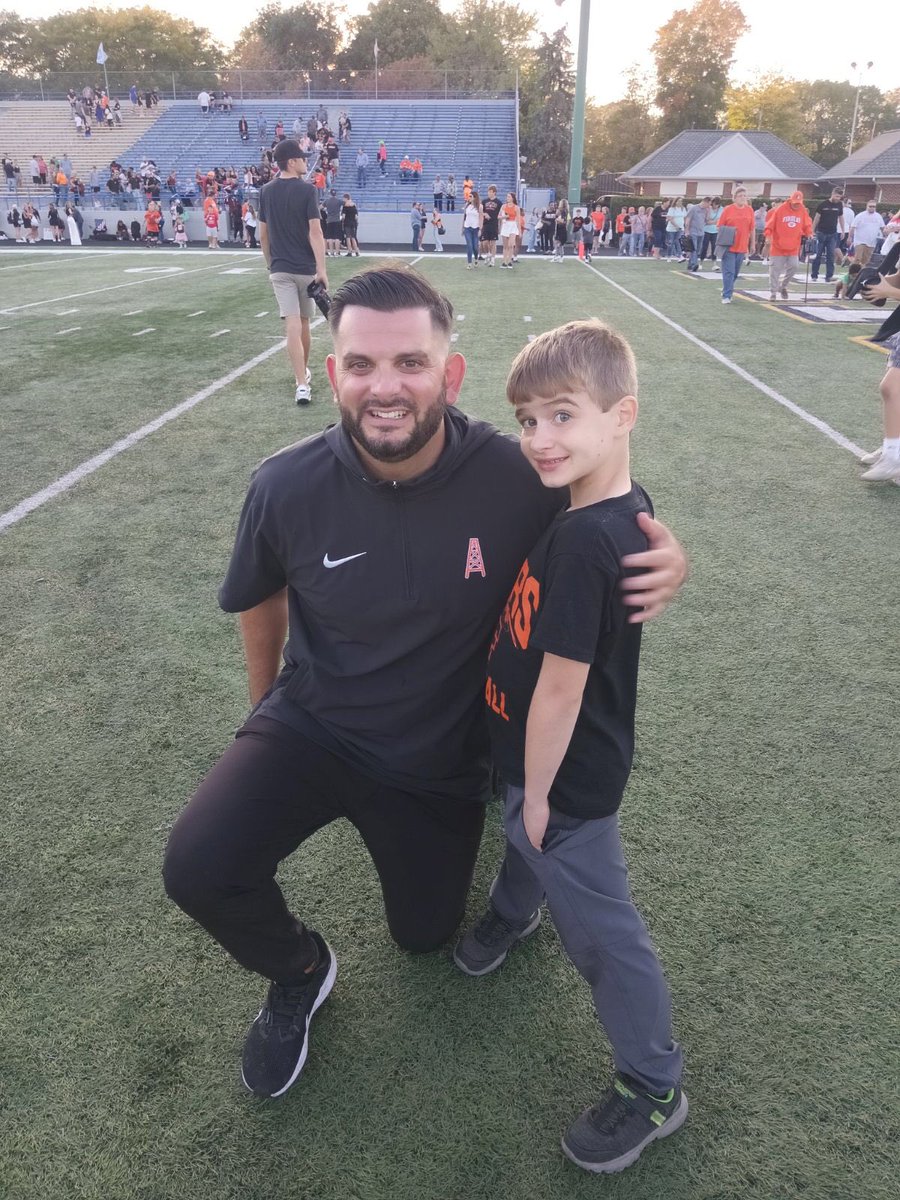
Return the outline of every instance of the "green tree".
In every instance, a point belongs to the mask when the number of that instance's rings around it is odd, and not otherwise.
[[[98,71],[96,56],[98,44],[102,41],[109,58],[108,69],[135,73],[177,71],[218,71],[224,62],[224,52],[207,31],[186,20],[173,17],[155,8],[143,7],[117,11],[89,8],[58,14],[44,20],[32,23],[34,30],[32,49],[26,69],[31,73],[43,75],[49,72],[80,72],[92,80]]]
[[[23,74],[27,72],[34,51],[33,46],[36,29],[36,22],[23,20],[18,14],[8,11],[0,11],[0,72],[12,74]]]
[[[511,88],[516,65],[522,70],[526,67],[531,54],[529,44],[536,27],[536,18],[515,4],[497,0],[464,0],[463,4],[446,18],[442,26],[436,28],[431,36],[430,56],[436,67],[452,73],[455,86],[483,88],[492,85],[498,88]]]
[[[725,124],[729,130],[762,129],[773,133],[804,152],[811,150],[806,137],[806,125],[801,100],[799,83],[776,74],[766,74],[749,84],[728,89],[725,96]]]
[[[804,115],[805,135],[811,157],[827,170],[847,156],[856,98],[856,86],[847,82],[824,80],[802,81],[798,86],[801,106]],[[854,150],[864,146],[874,134],[897,126],[897,112],[877,87],[862,87],[859,93],[859,106],[854,143]]]
[[[650,97],[647,87],[638,73],[633,69],[628,73],[625,98],[602,106],[588,104],[585,116],[585,172],[590,176],[605,171],[623,172],[644,158],[658,143],[658,119],[651,113]]]
[[[564,28],[551,35],[543,34],[529,66],[520,82],[520,138],[521,152],[526,161],[522,169],[529,183],[538,186],[552,186],[565,193],[570,152],[574,93],[574,71],[569,40]]]
[[[431,55],[431,39],[438,35],[444,26],[446,19],[441,11],[439,0],[378,0],[370,4],[366,13],[357,19],[355,33],[341,61],[344,67],[354,70],[374,70],[374,46],[377,40],[379,50],[379,66],[385,66],[400,60]]]
[[[264,7],[241,33],[230,56],[234,65],[251,70],[272,69],[300,72],[328,69],[336,63],[347,23],[346,9],[320,0],[306,0],[300,4],[286,9],[274,2]]]
[[[736,44],[748,27],[737,0],[699,0],[692,8],[677,10],[666,24],[659,28],[652,48],[656,65],[657,84],[655,102],[661,112],[660,133],[664,142],[687,128],[718,128]]]

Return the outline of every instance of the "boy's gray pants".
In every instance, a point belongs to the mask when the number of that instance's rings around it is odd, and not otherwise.
[[[631,900],[617,815],[583,821],[552,809],[542,852],[535,849],[528,840],[522,820],[523,788],[504,786],[504,820],[508,852],[491,889],[491,903],[500,916],[514,924],[525,924],[545,900],[567,955],[591,987],[597,1014],[611,1043],[617,1070],[630,1076],[655,1095],[662,1095],[682,1080],[682,1051],[672,1036],[670,993],[644,923]]]

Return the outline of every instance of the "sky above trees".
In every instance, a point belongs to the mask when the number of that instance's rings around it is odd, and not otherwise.
[[[738,41],[731,77],[737,83],[748,81],[761,72],[800,79],[830,79],[857,82],[849,62],[875,61],[873,69],[865,73],[864,82],[886,90],[897,87],[897,73],[882,34],[872,25],[871,45],[857,35],[845,39],[810,17],[807,7],[785,5],[783,0],[747,0],[743,6],[751,29]],[[599,104],[617,100],[624,94],[624,75],[632,68],[653,74],[652,48],[656,29],[667,22],[678,7],[689,8],[693,0],[644,0],[640,7],[640,20],[624,17],[621,10],[607,4],[593,4],[589,57],[588,92]],[[214,38],[230,48],[247,22],[248,9],[240,4],[210,4],[208,0],[162,0],[155,6],[209,29]],[[536,15],[539,31],[550,33],[565,23],[573,46],[577,40],[580,0],[568,0],[560,7],[548,0],[521,0],[521,7]],[[82,7],[84,0],[0,0],[0,7],[34,20]],[[349,13],[365,13],[369,0],[344,0]],[[98,7],[132,7],[136,0],[99,0]]]

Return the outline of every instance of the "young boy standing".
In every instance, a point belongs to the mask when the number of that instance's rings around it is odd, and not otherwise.
[[[522,450],[547,487],[569,487],[571,502],[528,555],[501,616],[491,648],[486,689],[494,760],[503,777],[506,856],[491,889],[488,911],[457,944],[453,958],[463,972],[479,977],[499,967],[512,947],[537,929],[544,898],[568,956],[591,987],[598,1016],[612,1045],[617,1074],[609,1090],[571,1124],[561,1142],[566,1156],[591,1172],[617,1172],[634,1162],[647,1144],[680,1128],[689,1107],[681,1088],[682,1052],[672,1035],[670,995],[646,928],[631,900],[616,815],[631,768],[641,624],[631,623],[620,599],[621,557],[647,548],[636,514],[652,511],[648,497],[629,477],[629,436],[637,414],[635,361],[626,340],[596,320],[573,322],[537,337],[514,360],[506,390],[521,425]]]

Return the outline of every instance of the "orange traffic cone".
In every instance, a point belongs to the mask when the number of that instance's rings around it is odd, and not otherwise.
[[[579,242],[578,247],[578,257],[583,260],[585,256],[584,250],[584,246],[583,242]]]

